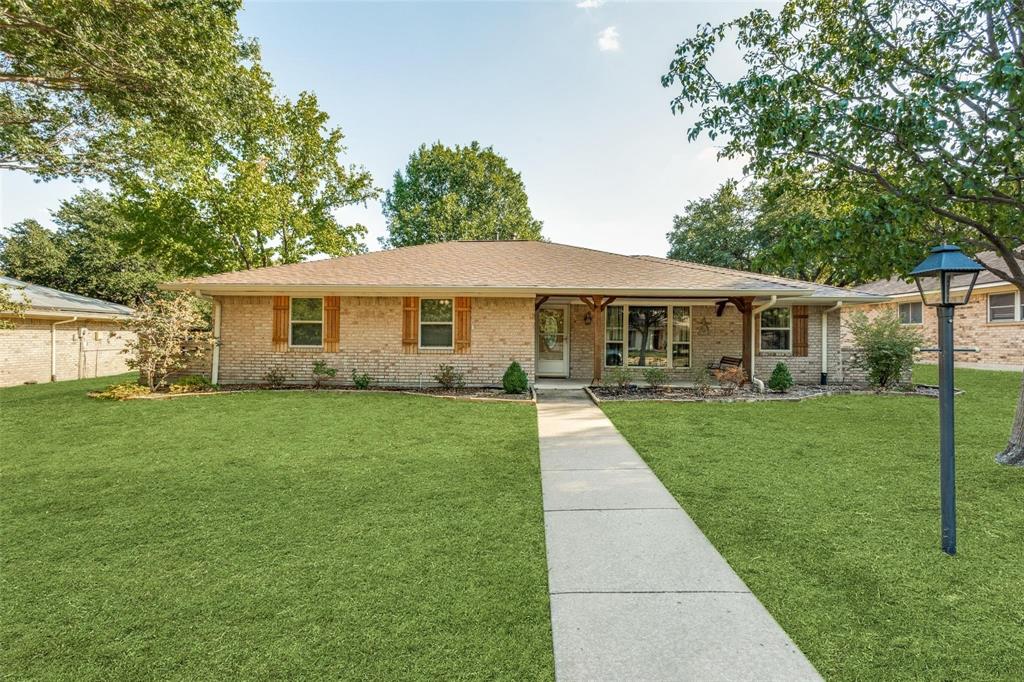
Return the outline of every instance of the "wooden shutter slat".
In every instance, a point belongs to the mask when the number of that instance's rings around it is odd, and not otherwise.
[[[454,344],[456,353],[466,353],[470,351],[471,333],[471,297],[456,297],[454,301],[454,309],[455,337]]]
[[[272,338],[273,350],[276,352],[287,352],[289,341],[290,307],[290,301],[288,296],[273,296]]]
[[[799,357],[807,357],[809,352],[808,333],[808,310],[807,306],[801,305],[792,307],[793,323],[793,355]]]
[[[340,333],[340,296],[326,296],[324,299],[324,352],[328,352],[335,353],[339,351]]]
[[[415,353],[418,349],[418,333],[419,301],[419,297],[403,297],[402,336],[403,351],[407,353]]]

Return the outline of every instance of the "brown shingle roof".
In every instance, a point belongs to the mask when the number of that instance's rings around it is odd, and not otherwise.
[[[219,274],[169,283],[165,288],[224,292],[252,290],[315,288],[395,290],[432,289],[457,290],[520,290],[524,293],[597,293],[631,295],[719,295],[725,292],[753,295],[775,294],[807,297],[815,285],[740,271],[646,257],[636,257],[547,242],[523,241],[455,241],[394,249],[344,257]]]
[[[919,293],[913,280],[909,281],[901,277],[895,276],[891,278],[873,281],[857,287],[856,291],[885,296],[896,296],[914,293]],[[995,251],[987,251],[976,254],[973,258],[980,263],[1005,270],[1007,265]],[[992,272],[985,270],[979,274],[976,284],[996,284],[1004,281]]]

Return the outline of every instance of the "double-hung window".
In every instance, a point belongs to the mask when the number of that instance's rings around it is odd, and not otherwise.
[[[922,302],[899,303],[898,311],[900,322],[905,325],[918,324],[922,324],[923,306]]]
[[[1017,292],[1008,292],[1010,293],[988,294],[988,318],[989,322],[1003,322],[1024,321],[1024,304],[1019,300]]]
[[[624,332],[624,306],[608,306],[606,310],[605,341],[605,366],[622,366],[624,361],[624,348],[623,344]]]
[[[604,365],[610,367],[626,366],[643,367],[689,368],[691,348],[691,310],[690,306],[630,305],[607,306],[605,313]]]
[[[787,307],[778,307],[765,310],[760,314],[760,351],[790,351],[792,347],[791,343],[792,337],[792,318],[791,309]]]
[[[690,368],[691,311],[689,306],[672,306],[672,367],[677,368]]]
[[[323,343],[323,298],[292,298],[290,313],[290,345],[296,347],[321,347]]]
[[[420,299],[420,347],[426,349],[453,349],[453,299]]]

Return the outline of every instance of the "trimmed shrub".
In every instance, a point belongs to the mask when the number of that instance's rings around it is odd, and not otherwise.
[[[465,387],[464,374],[458,371],[451,365],[440,364],[436,373],[432,377],[441,387],[447,390]]]
[[[270,388],[279,388],[283,386],[287,380],[287,376],[284,370],[279,367],[271,367],[263,376],[264,381]]]
[[[642,374],[645,380],[651,388],[658,388],[664,386],[668,381],[668,375],[664,370],[658,367],[648,367],[643,370]]]
[[[148,386],[134,382],[126,382],[119,384],[114,384],[109,386],[100,392],[90,394],[92,397],[109,400],[125,400],[136,397],[150,394],[152,391]]]
[[[625,389],[632,385],[633,376],[629,370],[624,367],[620,366],[609,370],[605,379],[606,385],[614,385],[621,389]]]
[[[513,361],[506,370],[502,378],[502,385],[506,393],[515,394],[520,394],[525,392],[528,387],[528,376],[517,361]]]
[[[372,383],[372,380],[369,374],[365,373],[358,373],[354,368],[351,373],[352,382],[356,389],[361,390],[368,389]]]
[[[856,349],[851,365],[865,371],[869,383],[878,390],[884,390],[902,384],[902,375],[912,368],[914,351],[923,341],[922,337],[915,329],[902,324],[895,313],[886,311],[870,318],[862,312],[855,312],[847,323]]]
[[[787,365],[782,362],[778,362],[775,367],[767,384],[768,388],[777,392],[784,393],[795,384]]]
[[[325,380],[336,378],[337,369],[329,366],[324,360],[318,360],[314,362],[312,371],[314,388],[320,388]]]
[[[208,392],[215,391],[217,388],[210,380],[203,376],[197,375],[190,375],[179,378],[170,387],[170,392],[175,393]]]

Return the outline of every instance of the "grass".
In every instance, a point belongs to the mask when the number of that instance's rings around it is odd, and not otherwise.
[[[0,391],[0,441],[2,445],[0,670],[17,679],[230,679],[235,678],[328,679],[551,679],[553,669],[534,409],[529,405],[469,403],[400,395],[315,392],[265,392],[156,401],[105,402],[86,398],[85,391],[111,383],[109,379],[11,388]]]
[[[828,680],[1020,679],[1024,666],[1024,470],[1001,467],[992,458],[1007,442],[1020,374],[959,369],[956,382],[967,392],[957,399],[959,555],[952,559],[939,551],[937,401],[913,397],[844,396],[805,401],[740,404],[604,403],[606,412],[716,546]],[[937,382],[934,366],[915,369],[919,381]]]

